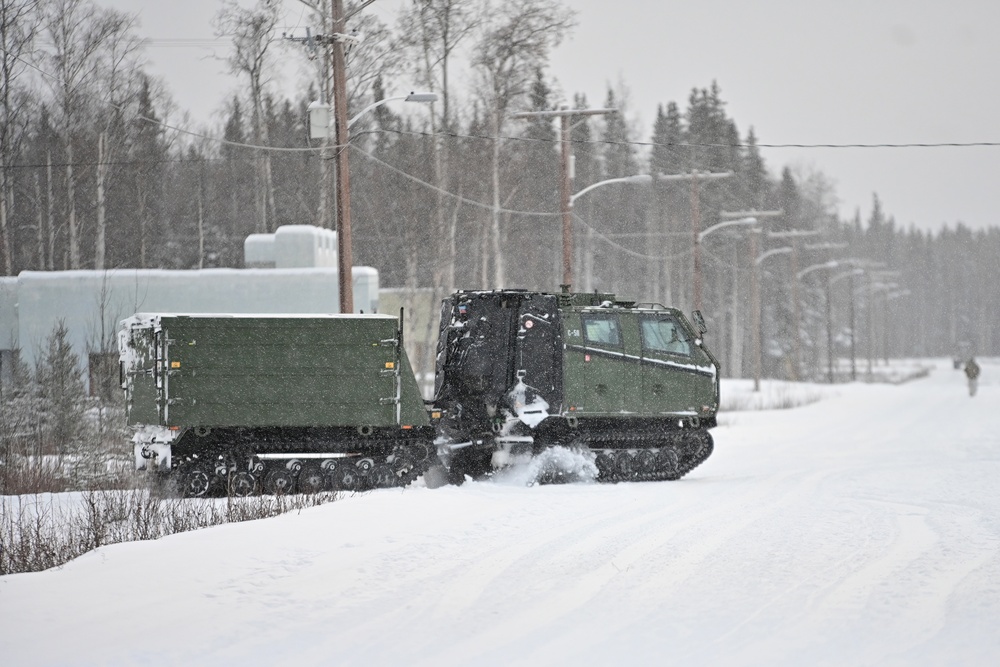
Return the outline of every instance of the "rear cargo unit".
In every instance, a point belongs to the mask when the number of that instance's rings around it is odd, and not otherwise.
[[[307,316],[138,314],[124,321],[119,336],[122,385],[126,393],[127,422],[136,430],[134,441],[137,467],[176,472],[188,495],[200,495],[223,483],[239,482],[239,491],[253,492],[259,484],[274,492],[332,484],[340,487],[361,484],[369,473],[382,486],[409,481],[419,473],[431,450],[431,426],[402,344],[399,319],[385,315],[351,315]]]

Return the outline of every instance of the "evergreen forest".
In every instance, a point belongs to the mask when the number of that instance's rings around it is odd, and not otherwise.
[[[217,128],[194,123],[171,99],[170,84],[147,73],[135,17],[102,6],[99,0],[0,0],[0,274],[81,269],[241,267],[245,236],[294,223],[334,228],[333,151],[349,150],[354,263],[378,268],[382,286],[442,296],[452,290],[512,287],[556,291],[562,281],[559,124],[548,117],[514,117],[524,111],[605,108],[619,113],[570,117],[575,192],[606,179],[649,173],[652,184],[614,183],[580,197],[573,206],[573,288],[616,293],[623,298],[692,308],[694,235],[737,211],[779,211],[758,234],[736,227],[706,237],[700,245],[702,309],[727,376],[752,376],[752,284],[759,269],[764,374],[771,377],[825,379],[827,354],[877,358],[951,355],[959,341],[970,340],[978,354],[1000,355],[998,272],[1000,226],[975,231],[958,222],[935,232],[899,227],[876,195],[849,220],[837,217],[834,190],[823,174],[765,162],[751,120],[729,116],[722,82],[701,81],[684,100],[663,100],[652,127],[630,127],[626,91],[611,88],[602,100],[560,90],[547,68],[549,53],[573,30],[574,14],[559,0],[428,0],[407,4],[397,26],[384,23],[361,3],[347,3],[352,22],[366,37],[347,54],[348,94],[351,117],[391,92],[417,85],[438,95],[433,105],[386,104],[358,117],[347,148],[309,137],[309,104],[330,97],[324,49],[281,39],[278,0],[220,3],[215,35],[228,43],[226,62],[243,93],[221,102],[224,120]],[[282,59],[297,58],[317,72],[294,96],[282,97],[274,83],[279,49]],[[316,10],[312,34],[329,33],[327,0],[301,0]],[[691,176],[705,172],[729,174],[716,180]]]

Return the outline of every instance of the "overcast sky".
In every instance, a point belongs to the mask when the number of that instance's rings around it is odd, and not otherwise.
[[[550,71],[564,94],[585,93],[591,106],[603,106],[608,86],[624,85],[629,93],[628,117],[647,141],[658,104],[676,101],[684,110],[690,90],[717,82],[742,135],[752,125],[761,144],[1000,142],[1000,38],[1000,2],[993,0],[710,0],[691,1],[609,0],[567,0],[564,4],[578,10],[578,24],[571,37],[554,53]],[[1000,198],[996,182],[1000,174],[1000,146],[953,148],[769,148],[762,151],[773,173],[785,166],[822,171],[835,185],[842,217],[851,217],[858,208],[867,219],[874,191],[899,224],[933,230],[961,221],[974,229],[1000,225]],[[180,107],[207,122],[237,86],[222,75],[225,66],[207,57],[210,46],[150,47],[151,71],[162,77]],[[140,35],[154,39],[212,38],[211,18],[220,4],[209,0],[98,0],[102,4],[140,13]],[[288,29],[304,24],[304,6],[295,0],[286,0]],[[389,21],[402,0],[377,0],[374,6]]]

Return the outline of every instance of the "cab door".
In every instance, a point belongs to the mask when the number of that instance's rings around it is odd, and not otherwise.
[[[582,352],[583,356],[583,373],[584,379],[583,406],[586,413],[616,414],[622,412],[624,389],[626,360],[620,319],[617,314],[604,312],[583,312],[581,316],[581,325],[584,343]]]
[[[642,346],[641,375],[642,397],[644,412],[654,414],[694,412],[699,415],[703,405],[713,403],[715,377],[714,366],[702,349],[695,343],[691,334],[672,313],[657,313],[640,317],[640,334]]]

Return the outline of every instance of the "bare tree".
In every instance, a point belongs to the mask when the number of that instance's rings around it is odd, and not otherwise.
[[[360,41],[352,46],[346,55],[348,108],[356,111],[365,105],[368,93],[376,87],[376,82],[385,77],[389,77],[399,70],[402,57],[393,41],[386,25],[376,15],[360,13],[374,0],[366,0],[362,2],[347,3],[347,17],[351,32],[361,36]],[[335,174],[331,137],[326,137],[320,163],[318,210],[317,215],[320,226],[332,228],[331,212],[335,206],[333,181]],[[315,41],[308,55],[315,61],[320,102],[332,103],[332,71],[329,49],[318,47]],[[327,0],[298,0],[312,11],[314,34],[329,38],[333,32],[331,3]]]
[[[227,60],[232,74],[246,75],[249,85],[251,117],[252,143],[259,146],[268,146],[269,139],[264,107],[267,85],[270,81],[273,47],[277,39],[276,27],[280,18],[281,0],[261,0],[251,9],[244,8],[235,0],[227,0],[215,18],[216,32],[221,36],[232,37],[233,49]],[[258,215],[256,232],[270,232],[270,221],[274,219],[274,197],[270,153],[256,148],[255,171],[255,192]]]
[[[457,218],[460,202],[452,203],[443,195],[450,181],[450,161],[446,143],[441,141],[440,130],[448,131],[456,126],[451,97],[451,63],[456,51],[479,26],[485,5],[482,0],[413,0],[413,6],[401,15],[398,23],[401,49],[414,55],[410,60],[415,82],[438,94],[440,101],[431,104],[430,124],[433,146],[433,183],[437,188],[434,215],[434,237],[440,241],[433,246],[434,257],[432,273],[433,303],[437,303],[455,288]],[[428,345],[424,359],[413,359],[424,371],[433,369],[435,348]],[[408,284],[415,281],[415,268],[409,268],[417,260],[414,256],[408,264]],[[435,322],[429,317],[424,337],[432,339]],[[408,300],[407,307],[413,309],[413,294]]]
[[[9,176],[9,167],[17,154],[28,122],[27,88],[17,84],[28,64],[27,58],[32,54],[35,34],[38,26],[38,10],[39,0],[0,0],[0,240],[5,275],[11,275],[13,271],[10,224],[10,213],[12,205],[12,180]]]
[[[98,84],[101,98],[108,111],[102,114],[103,122],[99,129],[96,174],[96,219],[94,269],[101,270],[105,268],[107,238],[106,193],[109,176],[109,165],[115,154],[126,142],[126,133],[129,126],[127,116],[135,116],[134,107],[139,95],[142,79],[138,57],[140,42],[132,31],[136,22],[136,17],[124,14],[107,15],[105,20],[113,23],[114,30],[107,41],[106,47],[99,52],[98,69]]]
[[[434,184],[439,188],[435,210],[436,238],[447,241],[438,245],[438,254],[434,268],[434,287],[445,294],[453,291],[455,284],[455,255],[452,249],[455,245],[456,226],[450,223],[456,219],[455,211],[449,216],[442,191],[449,180],[449,158],[446,144],[440,141],[438,129],[449,130],[455,125],[451,101],[451,60],[457,49],[480,26],[485,4],[480,0],[414,0],[412,9],[402,15],[400,22],[403,45],[420,55],[413,61],[419,63],[418,72],[420,80],[431,91],[439,93],[440,105],[433,103],[431,111],[431,128],[434,144]]]
[[[132,28],[134,18],[124,13],[98,7],[88,0],[47,0],[43,21],[50,48],[43,55],[51,75],[47,79],[52,91],[65,154],[68,241],[69,245],[69,269],[81,268],[80,233],[76,197],[78,175],[74,171],[75,140],[95,110],[95,100],[100,99],[99,79],[106,70],[104,61],[108,53],[115,51]]]
[[[493,283],[496,288],[504,287],[506,280],[504,259],[502,255],[500,201],[500,138],[509,112],[528,97],[536,71],[544,66],[552,49],[560,43],[563,37],[574,24],[573,13],[560,5],[556,0],[511,0],[490,11],[475,50],[473,65],[477,73],[479,94],[489,115],[490,129],[493,137],[492,156],[492,211],[488,237],[489,247],[482,250],[493,259]]]

